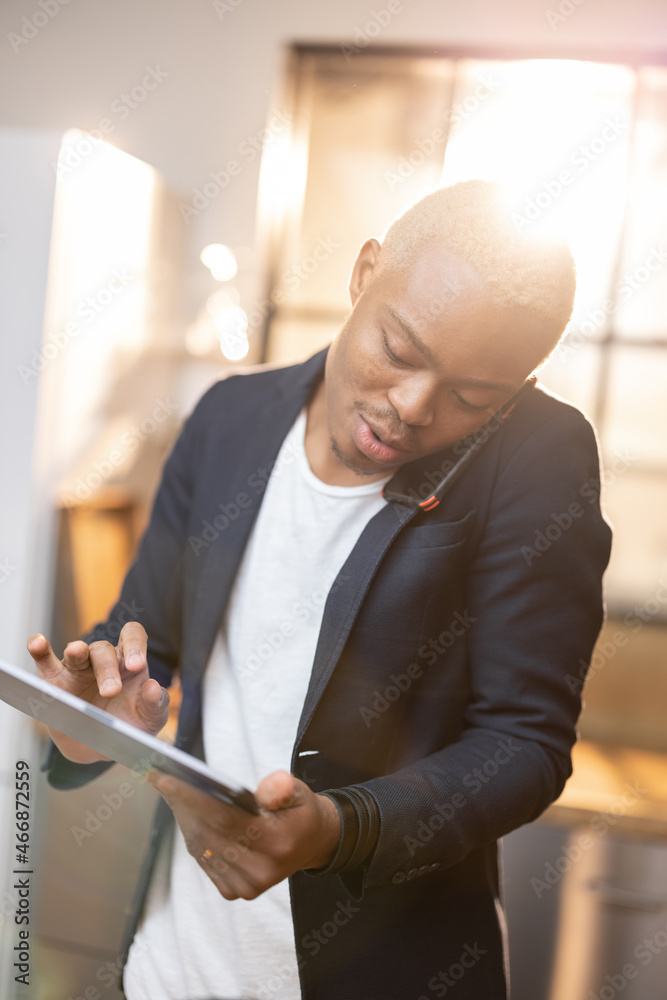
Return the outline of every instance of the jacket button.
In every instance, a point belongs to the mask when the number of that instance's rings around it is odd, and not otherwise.
[[[415,878],[417,876],[418,872],[417,868],[413,868],[408,871],[407,876],[407,880],[411,880]]]
[[[392,876],[392,883],[397,884],[403,882],[406,878],[405,872],[399,871]]]
[[[442,866],[440,862],[435,862],[430,865],[430,870],[435,870]]]
[[[423,874],[431,870],[431,865],[427,864],[426,864],[419,867],[418,872],[419,874]]]

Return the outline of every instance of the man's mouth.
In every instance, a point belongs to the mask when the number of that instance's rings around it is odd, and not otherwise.
[[[371,426],[357,411],[353,418],[352,436],[358,449],[369,458],[379,462],[395,463],[397,459],[406,455],[405,450],[388,443]]]

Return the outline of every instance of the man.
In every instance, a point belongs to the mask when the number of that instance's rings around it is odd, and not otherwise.
[[[515,233],[495,186],[474,180],[429,194],[390,226],[381,244],[370,238],[359,251],[350,279],[352,311],[331,345],[299,365],[229,378],[213,386],[194,409],[167,462],[149,526],[110,620],[57,658],[43,635],[28,643],[41,675],[154,733],[165,723],[171,673],[179,669],[183,693],[178,744],[256,791],[258,818],[153,771],[152,780],[164,798],[156,820],[157,846],[146,860],[127,940],[134,936],[123,981],[128,1000],[230,997],[381,1000],[446,996],[494,1000],[507,997],[506,943],[500,896],[496,840],[537,816],[559,795],[569,774],[580,700],[565,678],[590,657],[603,619],[601,579],[609,557],[611,533],[599,510],[599,463],[594,432],[582,413],[529,381],[560,338],[571,312],[575,282],[570,253]],[[83,783],[111,765],[86,749],[54,733],[48,780],[60,787]],[[142,610],[110,644],[122,600]],[[459,478],[448,490],[438,486],[449,473]]]

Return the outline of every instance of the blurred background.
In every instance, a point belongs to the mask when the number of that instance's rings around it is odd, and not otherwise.
[[[578,270],[577,300],[567,335],[540,376],[544,385],[580,406],[597,426],[603,463],[604,508],[616,532],[606,587],[608,617],[589,671],[573,776],[555,806],[503,841],[513,1000],[666,999],[667,965],[667,8],[662,0],[470,0],[465,5],[426,0],[341,0],[335,5],[293,0],[133,0],[15,0],[0,6],[0,460],[3,484],[0,529],[0,657],[28,667],[26,636],[43,630],[57,649],[107,615],[144,526],[163,462],[184,418],[210,383],[236,370],[301,361],[331,341],[348,312],[347,278],[359,246],[431,187],[475,177],[504,181],[518,228],[568,233]],[[114,768],[88,788],[59,794],[48,788],[39,772],[46,744],[41,728],[0,703],[0,815],[13,811],[14,762],[25,758],[33,772],[33,987],[25,991],[13,981],[16,893],[11,884],[13,826],[0,827],[0,996],[56,1000],[81,996],[117,999],[112,973],[154,802],[152,789],[138,783],[115,810],[122,769]],[[580,665],[572,665],[572,690],[581,690]]]

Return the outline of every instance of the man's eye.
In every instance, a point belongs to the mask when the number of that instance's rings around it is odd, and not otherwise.
[[[398,364],[404,365],[408,365],[408,362],[406,362],[395,354],[390,347],[388,341],[385,331],[383,329],[382,334],[385,352],[388,358],[392,361]]]
[[[452,390],[457,403],[464,408],[470,410],[481,411],[490,409],[489,404],[477,405],[473,404],[464,399],[456,390]]]

